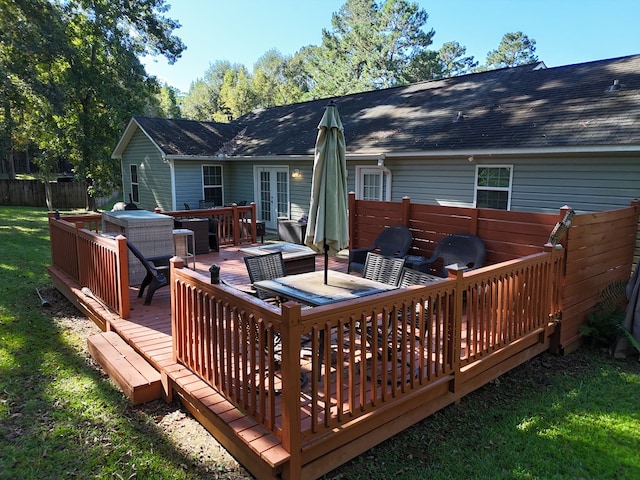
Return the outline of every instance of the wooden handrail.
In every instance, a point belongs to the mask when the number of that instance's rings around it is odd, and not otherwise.
[[[248,206],[239,206],[235,203],[228,207],[219,207],[211,209],[195,209],[175,211],[163,211],[158,208],[154,209],[155,213],[159,213],[177,218],[190,218],[194,217],[203,218],[214,218],[218,220],[218,239],[219,245],[232,245],[236,246],[245,243],[256,243],[257,235],[257,212],[255,202],[251,202]]]
[[[297,303],[289,302],[278,308],[225,285],[211,285],[208,278],[187,269],[172,268],[172,294],[175,357],[240,408],[246,411],[283,442],[283,446],[294,456],[304,442],[319,438],[348,421],[387,410],[392,405],[407,401],[418,392],[439,387],[444,379],[452,393],[457,393],[461,369],[488,356],[492,352],[547,327],[555,306],[550,287],[559,270],[552,267],[561,254],[549,251],[464,273],[460,271],[452,278],[422,286],[415,286],[315,308],[301,309]],[[304,371],[310,384],[307,403],[301,404],[299,380]],[[300,359],[301,342],[310,353],[310,363]],[[281,390],[280,403],[281,416],[276,413],[274,399]],[[280,368],[274,363],[273,358],[280,358]],[[323,344],[321,338],[332,339]]]
[[[79,286],[88,288],[91,294],[114,311],[122,318],[130,318],[130,299],[126,239],[121,236],[117,238],[103,237],[89,230],[81,228],[85,223],[77,219],[75,224],[50,216],[49,225],[52,265],[69,275],[77,282]]]

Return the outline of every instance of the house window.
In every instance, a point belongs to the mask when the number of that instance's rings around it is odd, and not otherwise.
[[[203,165],[203,193],[204,201],[215,206],[222,206],[223,204],[222,166],[218,165]]]
[[[139,202],[139,187],[138,178],[137,165],[130,165],[131,190],[132,198],[133,202]]]
[[[383,167],[356,167],[356,198],[362,200],[390,201],[391,195],[391,174],[389,170]]]
[[[506,210],[510,210],[512,176],[513,170],[512,166],[476,166],[476,208],[488,208]]]

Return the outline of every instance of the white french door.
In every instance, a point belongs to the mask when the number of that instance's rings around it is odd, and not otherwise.
[[[255,183],[257,191],[256,193],[258,217],[265,222],[265,228],[276,229],[278,217],[282,217],[289,218],[289,172],[287,167],[256,167],[255,174],[256,181]]]

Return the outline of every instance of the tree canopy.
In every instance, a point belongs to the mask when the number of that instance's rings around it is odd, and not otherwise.
[[[387,0],[380,4],[373,0],[347,0],[341,9],[332,15],[332,30],[323,30],[321,46],[313,50],[308,59],[307,65],[312,78],[311,95],[316,98],[334,96],[394,86],[404,82],[403,72],[411,66],[415,77],[431,78],[432,66],[429,61],[425,62],[423,54],[431,43],[435,32],[423,30],[429,15],[415,3],[410,3],[405,0]]]
[[[456,41],[445,42],[439,51],[430,49],[435,32],[427,26],[428,15],[417,3],[406,0],[347,0],[332,17],[330,28],[322,30],[322,44],[304,46],[291,56],[269,49],[249,71],[245,66],[225,61],[212,62],[203,78],[195,79],[186,95],[148,75],[139,59],[146,55],[163,55],[173,64],[186,47],[173,32],[181,26],[165,15],[169,8],[165,0],[0,0],[0,107],[0,170],[13,177],[13,152],[29,152],[45,174],[63,160],[71,164],[76,175],[91,181],[96,194],[107,193],[120,186],[120,165],[109,158],[121,131],[133,114],[225,122],[238,118],[255,109],[341,95],[464,74],[484,69],[508,67],[536,61],[534,41],[521,32],[505,34],[497,49],[488,53],[486,63],[482,66]]]
[[[139,59],[143,54],[163,54],[172,63],[178,58],[185,47],[173,32],[180,24],[163,16],[167,9],[164,0],[67,0],[63,2],[40,0],[0,0],[0,68],[7,73],[2,79],[2,117],[2,141],[3,155],[8,161],[21,138],[30,143],[45,171],[56,160],[67,160],[79,177],[92,179],[97,193],[109,192],[120,183],[118,162],[112,161],[110,155],[121,129],[132,115],[143,113],[159,105],[160,88],[155,79],[148,77]]]
[[[486,62],[486,69],[495,69],[527,64],[537,62],[538,58],[535,54],[536,46],[536,40],[527,38],[529,37],[521,32],[512,32],[504,35],[497,49],[488,52]]]

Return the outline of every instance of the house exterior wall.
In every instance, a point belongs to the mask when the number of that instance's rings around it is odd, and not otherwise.
[[[554,213],[565,204],[578,211],[593,212],[626,207],[632,199],[640,197],[640,157],[631,155],[604,154],[590,156],[580,155],[483,158],[477,154],[471,163],[467,158],[394,158],[390,155],[385,159],[385,166],[392,174],[391,201],[400,201],[407,195],[413,202],[443,206],[474,207],[476,167],[482,165],[513,167],[511,198],[511,211]],[[254,190],[254,165],[267,166],[288,166],[290,171],[300,169],[301,178],[289,178],[290,219],[297,219],[308,213],[313,161],[286,160],[275,162],[258,159],[254,161],[226,159],[221,161],[207,161],[175,160],[176,196],[176,209],[182,209],[185,202],[195,209],[202,198],[202,165],[222,165],[224,202],[256,201]],[[141,208],[152,209],[156,206],[171,210],[171,188],[169,167],[146,137],[139,132],[132,137],[123,157],[123,183],[126,201],[130,190],[129,165],[135,159],[139,169]],[[347,162],[349,191],[356,191],[356,166],[376,166],[376,161],[351,159]],[[147,174],[154,171],[153,179]]]
[[[485,159],[474,159],[473,163],[465,159],[454,160],[438,159],[387,159],[384,165],[392,171],[392,201],[399,201],[405,196],[410,196],[412,202],[446,206],[473,207],[477,165],[513,166],[511,201],[511,210],[518,211],[553,213],[565,204],[578,211],[593,212],[627,207],[632,199],[640,197],[640,158],[635,156],[602,155],[589,157],[545,157]]]
[[[147,136],[138,129],[133,135],[122,155],[122,176],[124,201],[128,203],[131,190],[131,184],[130,165],[135,164],[138,168],[139,200],[137,204],[139,208],[149,210],[159,207],[164,210],[171,210],[172,206],[171,199],[171,171],[169,165],[163,161],[160,153]]]
[[[255,201],[254,196],[253,162],[242,161],[240,162],[228,161],[223,164],[224,186],[224,193],[225,203],[229,203],[245,201],[248,203]]]
[[[198,208],[199,201],[203,199],[202,165],[222,165],[223,185],[223,203],[229,203],[246,201],[248,203],[255,201],[254,196],[253,162],[224,160],[220,161],[215,160],[207,161],[201,160],[195,161],[178,159],[174,161],[176,180],[176,207],[179,211],[184,208],[184,203],[188,203],[191,209]]]
[[[176,187],[176,210],[183,210],[186,202],[192,210],[199,208],[199,201],[203,199],[203,190],[202,165],[220,165],[220,162],[174,160],[174,167]],[[223,166],[223,193],[224,191],[224,181],[225,169]]]
[[[473,207],[475,195],[476,167],[480,165],[513,166],[513,178],[511,196],[511,211],[556,213],[561,206],[568,205],[578,211],[602,211],[626,207],[632,199],[640,197],[640,158],[633,156],[600,155],[591,157],[575,156],[535,157],[523,158],[509,157],[485,159],[479,158],[470,163],[466,158],[412,159],[386,158],[385,165],[392,174],[391,201],[400,201],[407,195],[413,202],[444,206]],[[225,198],[234,197],[255,201],[253,191],[253,162],[231,162],[225,162]],[[301,179],[290,178],[290,218],[295,219],[308,212],[313,161],[288,163],[291,172],[295,167],[301,171]],[[377,162],[369,160],[360,161],[350,159],[347,163],[348,175],[347,182],[349,191],[356,191],[356,166],[375,166]],[[266,165],[270,163],[257,160],[255,164]]]
[[[612,210],[629,206],[631,200],[640,196],[640,157],[631,157],[600,156],[592,158],[537,158],[530,161],[514,163],[514,187],[512,203],[512,210],[523,211],[554,211],[554,207],[568,205],[577,211],[591,212]]]

